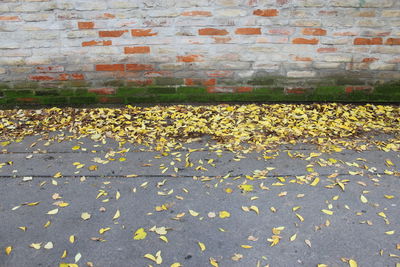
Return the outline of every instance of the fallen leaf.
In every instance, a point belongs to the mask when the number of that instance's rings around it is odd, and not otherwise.
[[[242,254],[238,254],[236,253],[230,258],[234,261],[238,261],[242,259],[243,257],[243,255]]]
[[[230,213],[226,211],[220,211],[219,213],[219,217],[222,218],[229,218],[230,217]]]
[[[292,241],[296,240],[297,236],[297,234],[295,234],[290,237],[290,241]]]
[[[189,209],[189,213],[193,216],[195,217],[199,215],[199,213],[195,211]]]
[[[362,196],[361,194],[360,199],[362,203],[367,203],[368,202],[367,198],[363,195]]]
[[[356,261],[352,259],[350,259],[348,263],[349,263],[349,267],[357,267],[358,265]]]
[[[311,249],[311,241],[306,239],[305,242]]]
[[[204,243],[200,242],[198,242],[198,244],[200,248],[201,251],[205,251],[206,249],[206,245],[205,247]]]
[[[320,179],[321,178],[316,177],[318,178],[315,178],[313,182],[309,185],[314,186],[315,186],[319,183]]]
[[[49,242],[45,244],[44,247],[44,248],[48,250],[53,248],[53,243],[51,242]]]
[[[54,209],[47,212],[48,215],[53,215],[57,214],[59,210],[57,209],[59,208],[55,209]]]
[[[77,253],[74,258],[76,264],[79,260],[80,260],[82,255],[80,254],[82,253]]]
[[[178,262],[171,264],[170,267],[181,267],[183,266],[179,263]]]
[[[69,241],[72,245],[75,241],[75,236],[73,235],[72,235],[69,237]]]
[[[252,210],[258,214],[259,214],[259,210],[258,207],[253,205],[254,206],[250,206],[250,210]]]
[[[326,214],[329,215],[333,215],[333,211],[324,209],[321,210],[321,211]]]
[[[155,255],[154,257],[152,254],[145,254],[144,257],[153,261],[157,264],[158,264],[158,265],[162,263],[161,251],[158,251]]]
[[[219,267],[219,265],[217,261],[213,258],[210,258],[209,260],[211,265],[215,267]]]
[[[30,244],[30,247],[35,249],[38,250],[41,248],[41,244],[43,243],[34,243]]]
[[[108,227],[107,228],[103,228],[99,229],[99,233],[102,234],[110,230],[112,228]]]
[[[11,252],[13,248],[12,246],[9,246],[5,248],[5,251],[6,255],[10,255]]]
[[[120,213],[119,209],[118,209],[113,217],[113,220],[115,220],[119,218],[120,217]]]
[[[134,240],[141,240],[146,238],[147,234],[144,229],[145,228],[140,228],[136,230],[133,237]]]
[[[84,212],[81,214],[81,218],[84,220],[89,220],[91,218],[91,214],[87,213],[88,212]]]

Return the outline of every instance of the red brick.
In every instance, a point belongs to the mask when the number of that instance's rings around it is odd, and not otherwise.
[[[313,61],[313,59],[309,57],[301,57],[297,56],[293,59],[296,61]]]
[[[91,46],[108,46],[112,45],[112,41],[111,40],[101,41],[97,41],[93,40],[93,41],[82,42],[82,46],[84,47]]]
[[[237,90],[238,93],[251,92],[252,92],[253,88],[254,87],[238,87]]]
[[[196,16],[204,16],[209,17],[207,16],[212,16],[212,13],[208,11],[187,11],[180,14],[183,16],[191,16],[189,17]]]
[[[379,60],[378,58],[365,58],[361,61],[365,63],[373,62]]]
[[[40,73],[44,73],[48,72],[53,73],[62,72],[64,71],[64,67],[62,66],[38,66],[40,67],[36,67],[36,71]]]
[[[294,29],[287,29],[281,28],[283,29],[272,29],[268,30],[269,35],[270,34],[279,35],[290,35],[294,33]]]
[[[279,5],[284,5],[288,3],[290,1],[288,0],[276,0],[276,3]]]
[[[153,66],[152,65],[140,64],[126,64],[126,70],[129,71],[144,71],[153,70]]]
[[[284,91],[288,94],[303,94],[310,90],[310,88],[306,88],[298,87],[294,88],[290,87],[291,88],[285,88]]]
[[[124,103],[124,98],[120,97],[99,97],[98,100],[100,103],[109,104],[119,104]]]
[[[374,88],[373,86],[348,86],[345,88],[345,92],[347,93],[351,93],[355,91],[358,91],[371,92],[375,89]]]
[[[356,36],[360,33],[356,32],[353,32],[348,31],[344,32],[337,32],[332,35],[336,36]]]
[[[108,13],[104,13],[102,16],[102,18],[113,19],[117,17],[113,14]]]
[[[131,31],[131,35],[135,37],[144,37],[155,36],[159,33],[153,32],[152,33],[152,29],[132,29]]]
[[[90,93],[94,93],[100,95],[110,95],[115,94],[116,90],[115,88],[92,88],[88,89],[89,94]]]
[[[69,74],[63,73],[64,74],[59,74],[58,79],[58,80],[62,81],[66,81],[69,80],[70,76]]]
[[[127,54],[145,54],[150,53],[150,47],[148,46],[139,46],[137,47],[125,47],[124,49],[124,53]]]
[[[132,84],[140,86],[144,86],[151,85],[153,84],[153,80],[151,79],[139,79],[137,80],[130,80],[129,79],[128,84]]]
[[[208,87],[207,88],[207,92],[210,93],[233,93],[237,90],[236,89],[235,87],[221,86],[210,86]]]
[[[327,48],[318,48],[317,51],[319,53],[332,53],[337,52],[337,48],[329,47],[325,47]]]
[[[112,31],[99,31],[99,37],[119,37],[123,35],[125,33],[129,31],[126,30],[116,30]]]
[[[260,10],[262,9],[258,9],[253,11],[253,15],[269,17],[278,16],[279,12],[277,9],[268,9]]]
[[[233,75],[233,71],[229,71],[219,70],[221,71],[215,70],[217,71],[213,71],[207,72],[207,75],[210,77],[229,77]]]
[[[400,45],[400,38],[388,38],[385,43],[387,45]]]
[[[301,38],[296,38],[292,40],[292,43],[295,44],[306,44],[315,45],[319,43],[319,40],[315,38],[311,39]]]
[[[302,32],[305,36],[306,35],[323,36],[326,35],[327,31],[323,29],[317,28],[306,28],[302,30]]]
[[[383,39],[381,38],[355,38],[354,41],[354,45],[382,45],[383,43]]]
[[[321,15],[334,16],[338,14],[338,11],[320,10],[322,11],[319,11],[320,16]]]
[[[224,29],[207,28],[202,28],[204,29],[199,29],[198,33],[200,34],[198,35],[227,35],[228,33],[229,32]]]
[[[195,83],[193,79],[189,78],[185,78],[184,80],[184,84],[187,86],[191,86],[195,85]]]
[[[55,78],[51,76],[41,75],[36,75],[32,76],[29,76],[30,81],[31,80],[38,81],[50,81],[55,80]]]
[[[18,16],[0,16],[0,21],[21,21],[20,17]]]
[[[75,73],[73,74],[71,74],[73,80],[84,80],[85,79],[83,74]]]
[[[210,79],[203,81],[203,85],[206,86],[212,86],[217,84],[217,80],[215,79]]]
[[[100,65],[96,65],[96,71],[124,71],[125,69],[125,68],[124,64],[98,64]]]
[[[243,35],[260,35],[261,33],[261,29],[259,28],[238,28],[235,32],[236,34]]]
[[[202,61],[202,56],[200,55],[188,55],[184,56],[177,56],[177,61],[180,62],[197,62]]]
[[[93,29],[94,27],[94,22],[78,22],[78,28],[81,29]]]
[[[229,37],[211,37],[214,39],[215,43],[219,44],[223,43],[227,43],[233,39]]]
[[[32,98],[26,97],[24,98],[17,98],[16,100],[17,102],[28,103],[39,103],[39,99],[35,98]]]

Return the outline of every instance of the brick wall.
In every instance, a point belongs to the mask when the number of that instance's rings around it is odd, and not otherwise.
[[[363,85],[400,79],[400,0],[394,0],[123,0],[96,0],[92,1],[74,0],[2,0],[0,4],[0,82],[11,88],[39,87],[44,88],[56,87],[61,88],[91,87],[92,92],[108,95],[113,93],[113,86],[183,85],[190,86],[205,86],[208,92],[247,92],[258,86],[279,86],[305,84],[341,84]],[[96,87],[106,86],[104,90]]]

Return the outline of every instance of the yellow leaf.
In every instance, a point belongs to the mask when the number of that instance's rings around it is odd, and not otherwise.
[[[153,261],[157,264],[161,264],[162,263],[161,252],[162,251],[158,251],[154,257],[152,254],[145,254],[144,257]]]
[[[73,145],[72,150],[79,150],[80,148],[80,146],[74,146]]]
[[[84,212],[81,214],[81,218],[84,220],[87,220],[91,218],[91,214],[87,213],[88,212]]]
[[[250,206],[250,210],[252,210],[258,214],[259,214],[259,210],[257,206]]]
[[[63,176],[62,175],[61,172],[57,172],[53,177],[55,178],[59,178]]]
[[[41,202],[31,202],[33,203],[28,203],[25,205],[31,206],[35,206],[39,204]]]
[[[320,179],[321,178],[316,177],[318,178],[315,178],[313,182],[309,185],[314,186],[315,186],[319,183]]]
[[[229,218],[230,217],[230,213],[227,211],[220,211],[219,213],[219,217],[222,218]]]
[[[321,210],[321,211],[326,214],[329,215],[333,215],[333,211],[324,209]]]
[[[297,236],[297,234],[295,234],[290,237],[290,241],[292,241],[296,240]]]
[[[53,243],[51,242],[49,242],[45,244],[44,247],[44,248],[48,250],[53,248]]]
[[[167,237],[162,235],[162,236],[159,237],[160,239],[167,243],[169,242]]]
[[[61,258],[66,258],[67,256],[67,250],[64,250],[62,255]]]
[[[130,174],[125,176],[128,178],[131,178],[139,176],[135,174],[134,174]]]
[[[328,265],[324,264],[318,264],[317,267],[328,267]]]
[[[58,213],[58,208],[56,209],[54,209],[47,212],[48,215],[54,215]]]
[[[116,200],[119,200],[120,196],[120,192],[118,190],[116,193]]]
[[[304,220],[304,219],[301,215],[296,213],[296,215],[301,222],[305,221]]]
[[[392,195],[385,195],[383,196],[387,199],[392,199],[395,197]]]
[[[113,220],[118,219],[120,217],[120,213],[119,209],[118,209],[115,214],[113,218]]]
[[[200,248],[201,251],[205,251],[206,249],[206,245],[205,247],[204,243],[200,242],[198,242],[198,244]]]
[[[181,267],[183,266],[179,263],[178,262],[171,264],[171,266],[169,267]]]
[[[219,267],[218,263],[214,258],[210,258],[209,260],[211,265],[215,267]]]
[[[384,218],[387,218],[385,213],[383,212],[379,212],[378,215]]]
[[[363,195],[362,196],[361,194],[360,199],[362,203],[367,203],[368,202],[367,198]]]
[[[51,221],[48,221],[44,224],[44,228],[47,228],[49,225],[50,227]]]
[[[96,165],[92,165],[87,168],[91,171],[96,171],[98,168],[98,166]]]
[[[350,259],[348,263],[349,263],[349,267],[357,267],[358,266],[356,261],[352,259]]]
[[[69,206],[69,203],[65,202],[62,201],[62,202],[57,203],[57,206],[61,207],[65,207]]]
[[[200,214],[197,212],[189,209],[189,213],[193,216],[197,216]]]
[[[122,157],[118,159],[120,160],[118,161],[122,162],[126,161],[126,158]]]
[[[99,229],[99,233],[102,234],[110,230],[112,228],[108,227],[107,228],[103,228]]]
[[[11,252],[13,248],[12,246],[9,246],[5,248],[5,251],[6,255],[10,255]]]
[[[18,228],[25,232],[27,229],[27,227],[23,226],[19,227]]]
[[[242,248],[249,249],[253,247],[249,245],[241,245]]]
[[[396,232],[393,230],[391,231],[384,232],[386,233],[384,234],[391,235],[392,235]]]
[[[141,240],[146,238],[147,234],[144,229],[145,228],[139,228],[139,230],[138,228],[134,234],[133,239],[136,240]]]
[[[41,244],[43,243],[34,243],[30,244],[30,247],[35,249],[38,250],[41,248]]]
[[[238,186],[240,187],[239,188],[244,191],[246,192],[250,192],[253,191],[253,185],[246,184],[242,184]]]
[[[73,235],[72,234],[69,238],[69,242],[73,244],[75,241],[75,236]]]

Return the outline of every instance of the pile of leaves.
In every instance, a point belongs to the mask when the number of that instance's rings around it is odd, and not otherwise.
[[[226,149],[232,150],[242,148],[243,145],[260,150],[273,146],[282,144],[309,143],[317,144],[322,150],[338,151],[343,147],[361,150],[365,150],[371,145],[375,145],[385,150],[399,150],[400,106],[366,105],[317,104],[307,105],[293,104],[251,105],[222,105],[205,106],[178,105],[170,106],[134,107],[129,105],[123,108],[105,108],[83,109],[67,108],[63,109],[57,108],[34,110],[0,110],[0,140],[21,140],[26,136],[38,134],[45,135],[52,133],[66,132],[71,134],[52,137],[59,140],[72,139],[89,136],[94,140],[104,142],[105,138],[112,138],[120,142],[147,145],[159,150],[198,140],[205,137],[209,137]],[[372,134],[389,134],[391,138],[383,141],[369,141]]]

